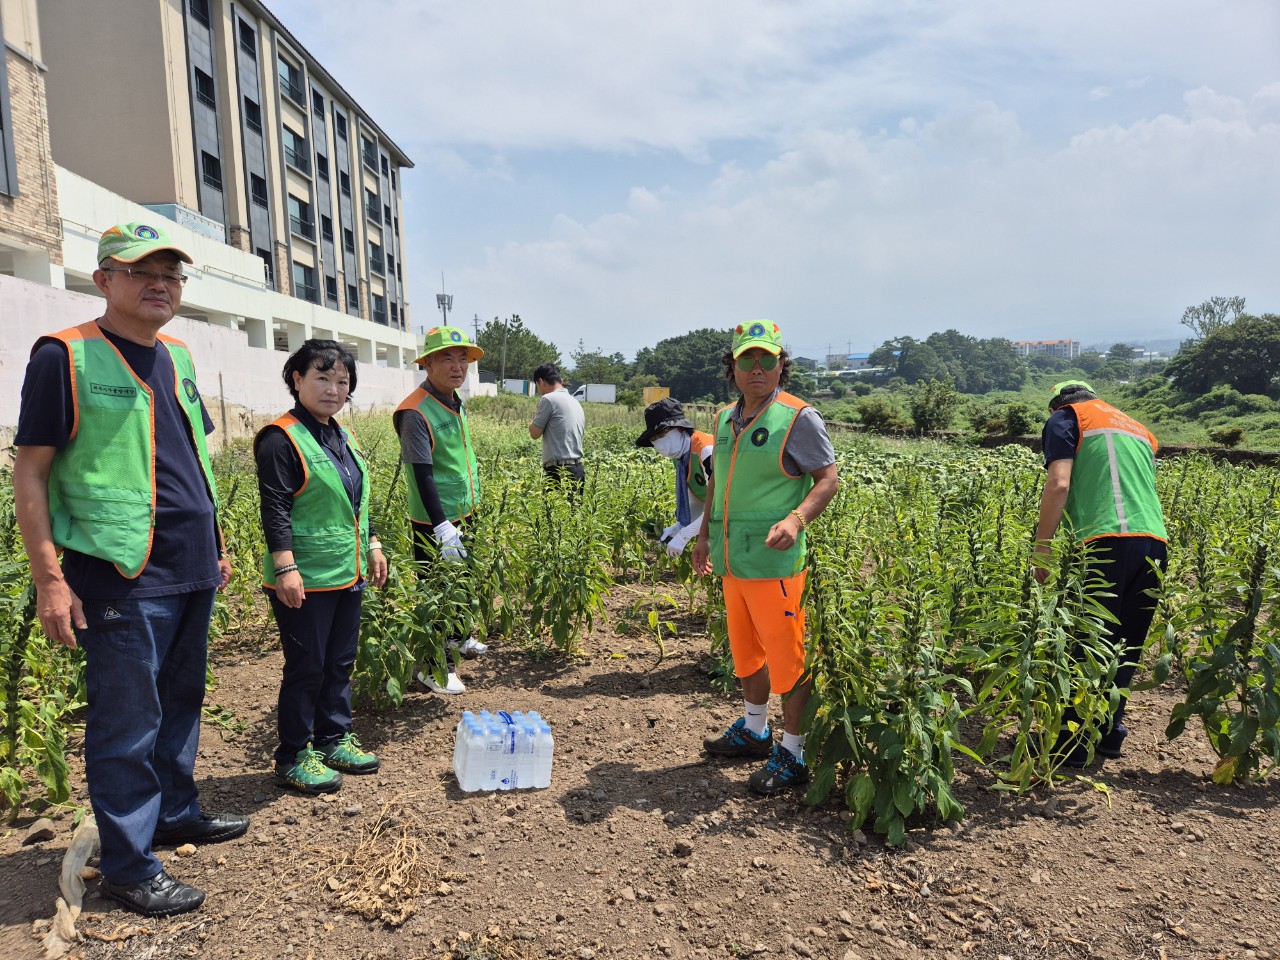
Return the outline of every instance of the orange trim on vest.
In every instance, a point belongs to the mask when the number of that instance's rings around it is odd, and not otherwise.
[[[1144,440],[1151,446],[1153,454],[1158,451],[1159,444],[1155,436],[1141,423],[1119,410],[1098,399],[1071,404],[1078,423],[1077,452],[1087,432],[1098,430],[1113,430],[1129,434]]]

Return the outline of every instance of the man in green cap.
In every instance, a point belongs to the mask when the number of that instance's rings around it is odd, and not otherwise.
[[[167,875],[152,846],[230,840],[247,831],[247,817],[202,812],[194,776],[206,675],[208,629],[216,591],[226,586],[231,574],[217,520],[217,495],[205,437],[214,430],[197,388],[194,364],[186,345],[161,333],[180,305],[190,256],[172,242],[158,220],[120,224],[101,234],[94,283],[106,300],[103,316],[36,341],[22,390],[13,483],[17,516],[32,570],[41,625],[51,639],[84,650],[88,698],[84,750],[89,793],[100,834],[103,893],[145,916],[171,916],[199,908],[205,893]]]
[[[469,340],[463,329],[442,325],[427,331],[424,352],[415,362],[426,367],[427,379],[400,404],[392,417],[400,440],[407,487],[415,560],[425,563],[444,562],[461,563],[469,556],[462,540],[465,523],[477,504],[480,491],[480,477],[463,402],[458,390],[466,380],[469,365],[483,357],[484,351]],[[450,638],[448,645],[455,655],[473,659],[487,652],[487,646],[471,636]],[[445,694],[463,694],[465,687],[452,667],[443,686],[425,672],[418,679],[432,691]]]
[[[1085,381],[1069,380],[1055,385],[1049,403],[1050,416],[1042,434],[1046,476],[1039,513],[1035,553],[1048,558],[1059,523],[1066,522],[1075,541],[1090,544],[1089,571],[1105,585],[1094,597],[1117,621],[1108,625],[1109,637],[1120,661],[1114,684],[1125,691],[1095,750],[1104,758],[1119,758],[1127,730],[1123,722],[1128,689],[1142,653],[1154,613],[1153,593],[1167,564],[1167,537],[1155,481],[1156,437],[1139,422],[1101,400]],[[1066,754],[1066,765],[1081,768],[1089,762],[1089,748],[1065,728],[1055,749]],[[1042,584],[1050,574],[1046,567],[1037,565],[1033,572]],[[1069,709],[1066,722],[1077,720]]]
[[[727,759],[766,759],[765,764],[748,778],[749,789],[764,796],[803,786],[809,781],[801,722],[811,690],[811,679],[806,673],[803,597],[807,573],[807,526],[823,512],[839,489],[834,450],[819,413],[803,401],[783,391],[792,367],[776,323],[762,319],[738,325],[722,360],[727,380],[741,395],[738,401],[718,412],[714,437],[713,468],[706,488],[706,504],[692,559],[695,572],[722,576],[730,650],[743,693],[744,714],[717,737],[704,739],[706,752]],[[770,693],[781,696],[784,734],[776,744],[767,718]]]

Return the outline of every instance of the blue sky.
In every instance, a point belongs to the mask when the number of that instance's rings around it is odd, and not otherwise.
[[[1178,337],[1183,309],[1215,295],[1244,295],[1251,312],[1280,312],[1280,4],[1270,0],[1075,0],[1071,4],[1038,0],[697,0],[541,0],[536,4],[474,0],[363,0],[359,5],[268,0],[271,9],[417,163],[404,177],[408,292],[414,325],[433,324],[442,271],[458,322],[517,314],[568,358],[576,345],[626,354],[691,329],[765,317],[778,321],[793,353],[812,356],[950,328],[978,337],[1076,338],[1088,343]]]

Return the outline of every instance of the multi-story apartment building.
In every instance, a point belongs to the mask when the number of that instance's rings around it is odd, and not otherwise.
[[[265,6],[255,0],[115,0],[87,3],[70,0],[39,0],[40,29],[48,72],[49,121],[55,162],[84,179],[145,206],[202,235],[260,258],[266,288],[386,329],[357,336],[377,345],[360,358],[402,367],[412,346],[404,280],[401,175],[413,162]],[[68,266],[69,289],[92,289],[89,276],[76,276]],[[283,348],[291,337],[283,324],[268,332]],[[329,318],[319,325],[350,333],[353,325]]]
[[[1080,342],[1068,339],[1027,341],[1011,341],[1020,356],[1027,357],[1038,355],[1046,355],[1069,360],[1078,358],[1080,351]]]

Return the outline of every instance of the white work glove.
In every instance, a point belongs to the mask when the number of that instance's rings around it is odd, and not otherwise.
[[[683,528],[680,523],[676,523],[664,529],[658,539],[660,543],[666,543]]]
[[[666,549],[667,555],[675,559],[682,554],[688,542],[696,537],[702,524],[700,515],[695,521],[680,529],[668,542]]]
[[[433,527],[433,531],[440,546],[443,559],[450,562],[459,562],[468,556],[467,552],[463,546],[460,533],[455,525],[447,520]]]

